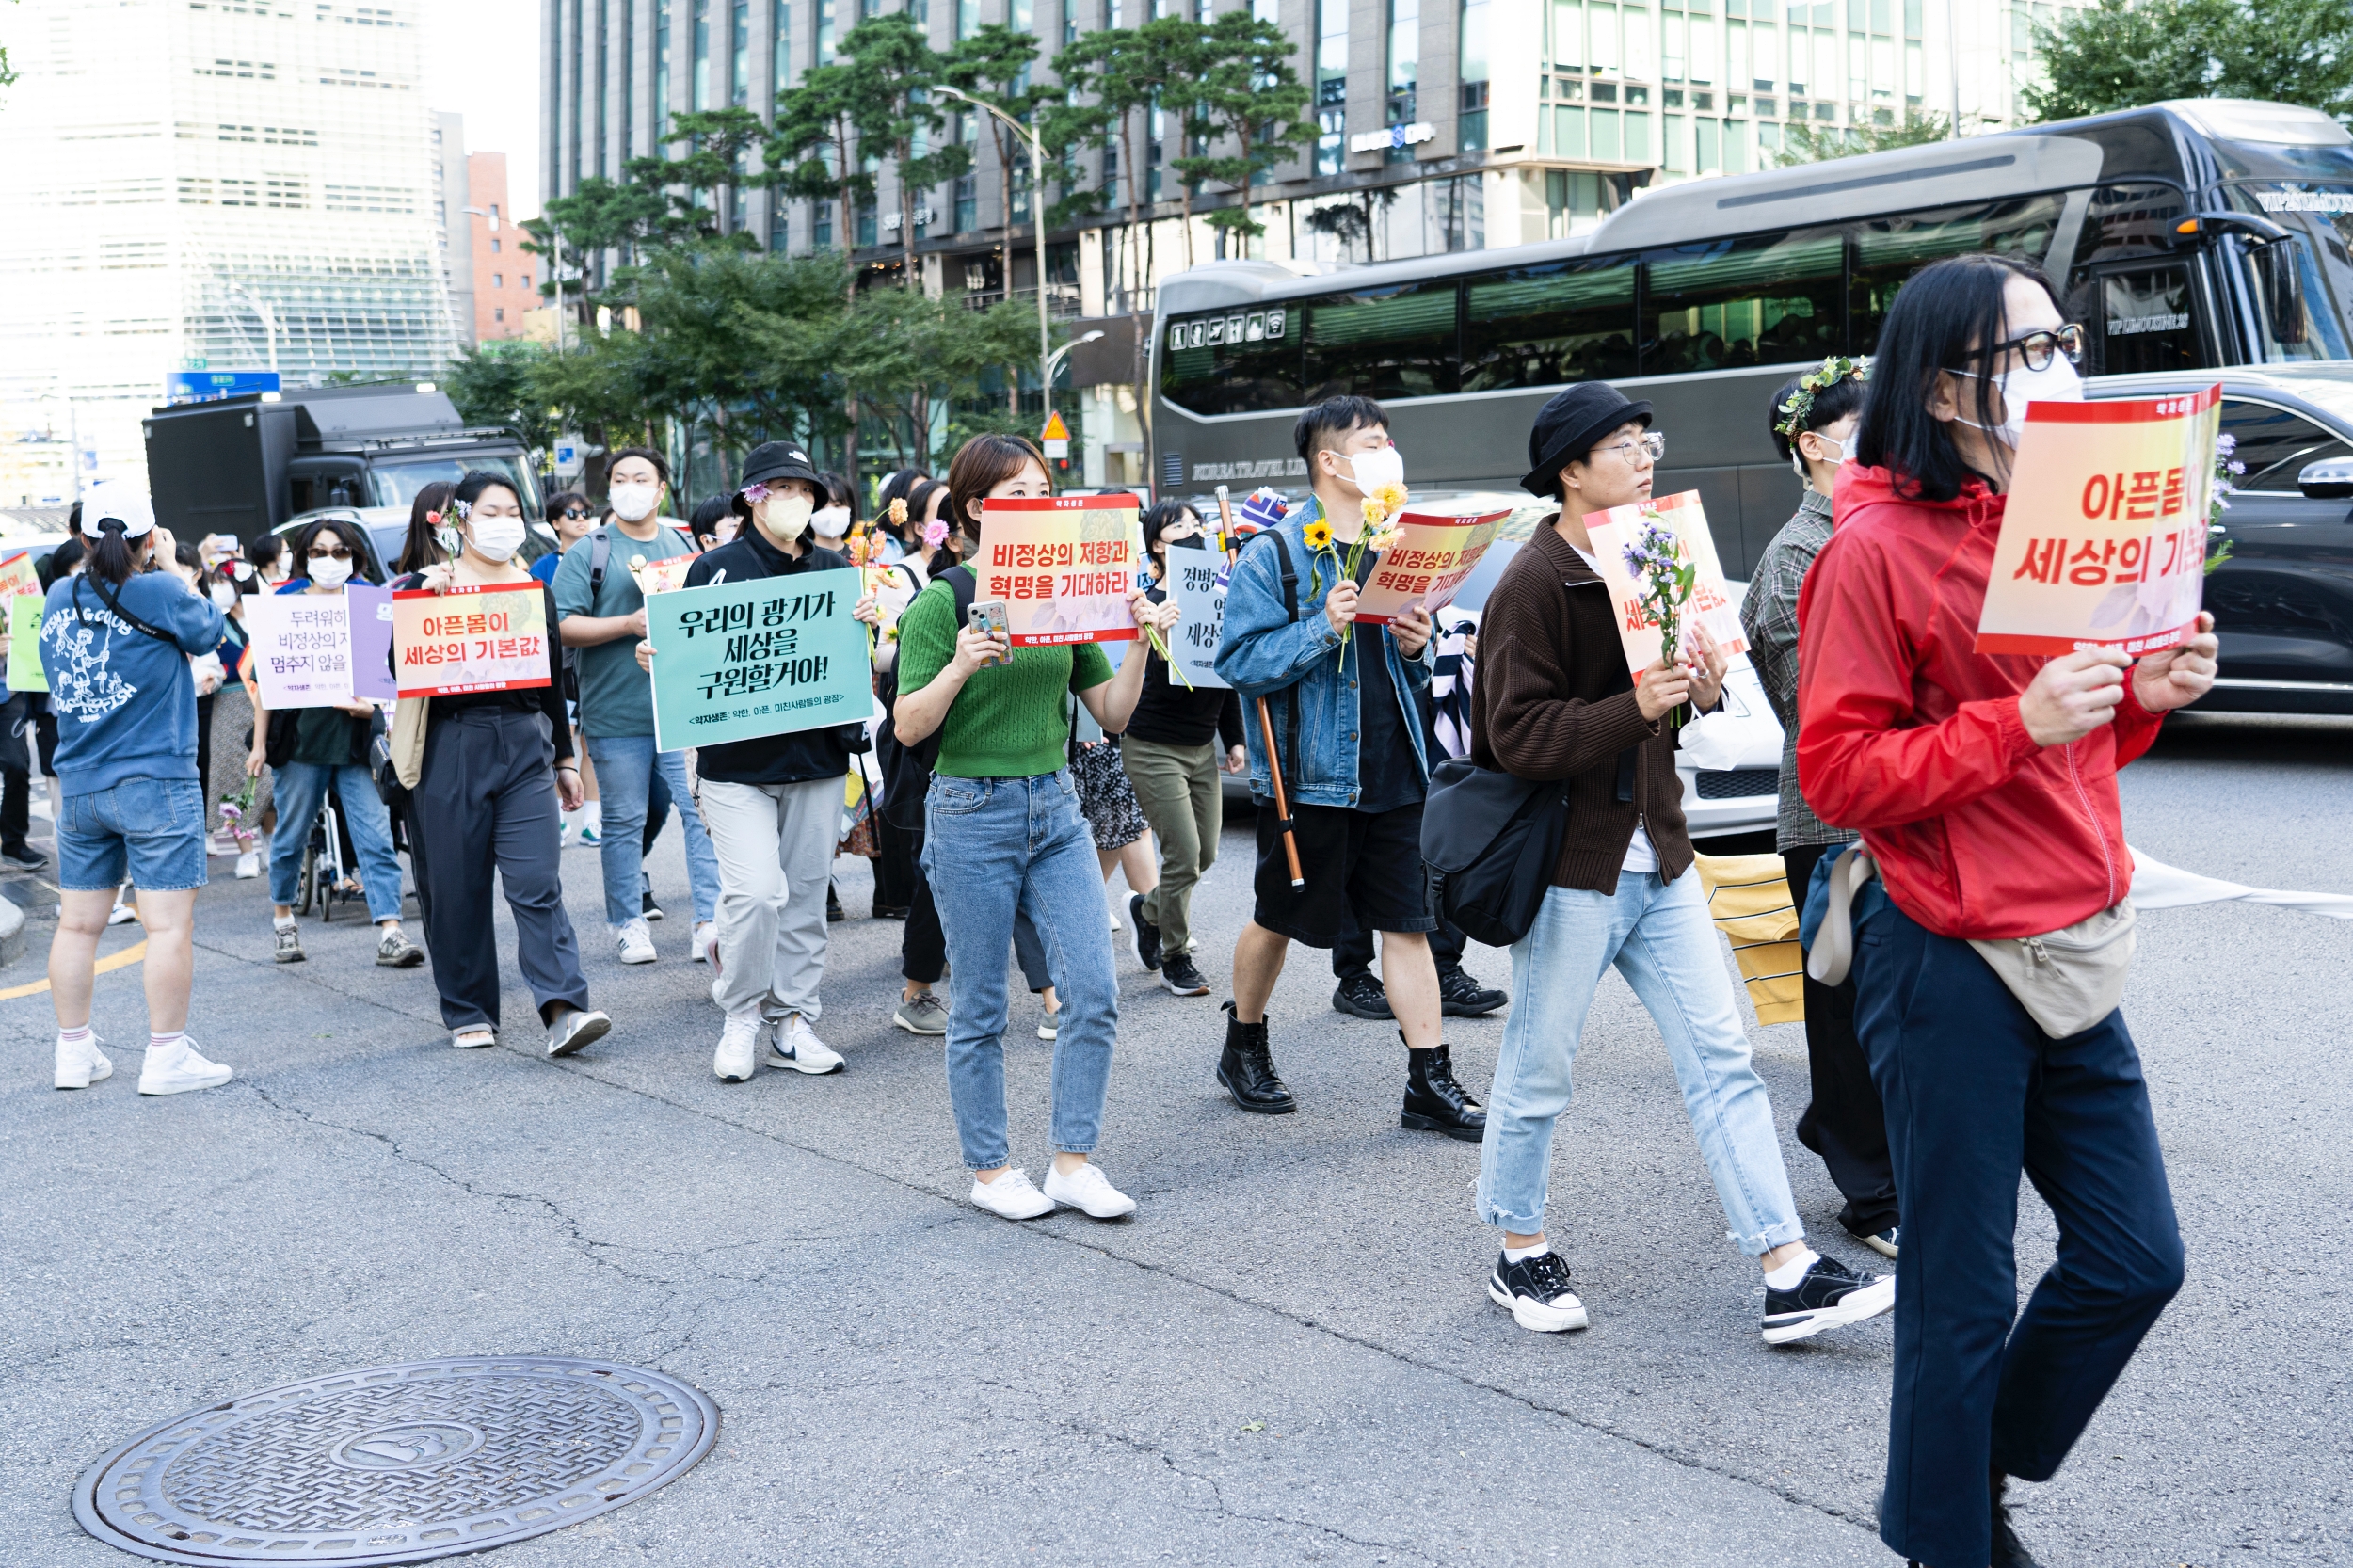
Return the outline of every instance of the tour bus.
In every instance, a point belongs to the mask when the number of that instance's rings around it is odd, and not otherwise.
[[[1692,181],[1640,194],[1585,235],[1515,248],[1445,254],[1309,276],[1266,262],[1220,262],[1192,269],[1162,286],[1152,357],[1154,471],[1163,495],[1305,486],[1290,430],[1301,407],[1336,392],[1367,393],[1385,404],[1417,495],[1513,490],[1527,465],[1526,437],[1539,406],[1561,386],[1601,377],[1653,404],[1667,444],[1656,492],[1700,489],[1725,571],[1741,579],[1798,503],[1799,480],[1772,449],[1768,405],[1779,384],[1831,354],[1868,354],[1897,287],[1924,264],[1980,250],[2022,254],[2042,263],[2087,332],[2086,375],[2125,375],[2353,358],[2353,139],[2327,115],[2277,104],[2204,99],[1759,173]]]

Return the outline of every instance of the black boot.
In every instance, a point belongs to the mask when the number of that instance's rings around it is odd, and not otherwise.
[[[1296,1111],[1296,1102],[1273,1067],[1266,1021],[1248,1025],[1239,1020],[1234,1001],[1222,1004],[1228,1016],[1227,1035],[1215,1076],[1241,1110],[1259,1114],[1286,1114]]]
[[[1442,1044],[1429,1050],[1408,1050],[1408,1077],[1400,1124],[1405,1128],[1438,1131],[1461,1141],[1481,1141],[1485,1127],[1485,1112],[1452,1076],[1449,1045]]]
[[[1990,1473],[1990,1500],[1992,1548],[1991,1568],[2039,1568],[2039,1564],[2019,1538],[2011,1525],[2004,1496],[2007,1476],[1997,1468]]]

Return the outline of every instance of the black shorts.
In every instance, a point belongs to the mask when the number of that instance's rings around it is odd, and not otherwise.
[[[1315,949],[1329,949],[1353,927],[1367,932],[1428,933],[1437,929],[1420,844],[1423,805],[1419,802],[1374,815],[1341,807],[1294,806],[1294,832],[1305,886],[1293,888],[1275,810],[1270,802],[1258,803],[1255,923]]]

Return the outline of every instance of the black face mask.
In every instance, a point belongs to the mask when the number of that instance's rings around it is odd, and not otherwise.
[[[1163,539],[1164,545],[1171,549],[1182,549],[1204,550],[1209,549],[1209,540],[1205,535],[1197,534],[1190,537],[1176,539]]]

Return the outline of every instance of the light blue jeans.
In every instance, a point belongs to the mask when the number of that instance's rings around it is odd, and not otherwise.
[[[601,806],[600,863],[609,925],[618,928],[643,913],[642,840],[651,779],[659,768],[681,820],[691,898],[696,923],[713,920],[720,888],[718,861],[689,789],[683,750],[656,752],[654,736],[586,737],[586,748],[594,765]]]
[[[1728,1238],[1752,1257],[1801,1238],[1766,1088],[1754,1072],[1720,946],[1693,871],[1669,884],[1655,874],[1620,873],[1616,895],[1556,887],[1548,889],[1531,931],[1513,947],[1513,1001],[1487,1109],[1478,1195],[1479,1215],[1485,1224],[1525,1236],[1543,1230],[1555,1120],[1572,1099],[1571,1066],[1588,1009],[1604,971],[1614,963],[1646,1008],[1664,1039],[1693,1129],[1729,1225]]]
[[[372,773],[363,765],[291,762],[273,770],[273,789],[278,815],[271,840],[270,888],[273,904],[291,906],[297,901],[302,854],[330,783],[336,790],[338,805],[360,864],[356,869],[363,884],[371,921],[378,923],[400,916],[403,875],[392,842],[389,814]]]
[[[1017,909],[1027,914],[1042,941],[1062,1007],[1051,1068],[1052,1142],[1057,1152],[1091,1153],[1097,1144],[1116,1031],[1117,1000],[1099,863],[1069,775],[1066,770],[1030,777],[978,779],[936,776],[927,795],[923,866],[942,918],[952,980],[946,1049],[947,1078],[965,1162],[976,1172],[1010,1162],[1004,1090],[1003,1036],[1007,1019],[1007,954]]]

